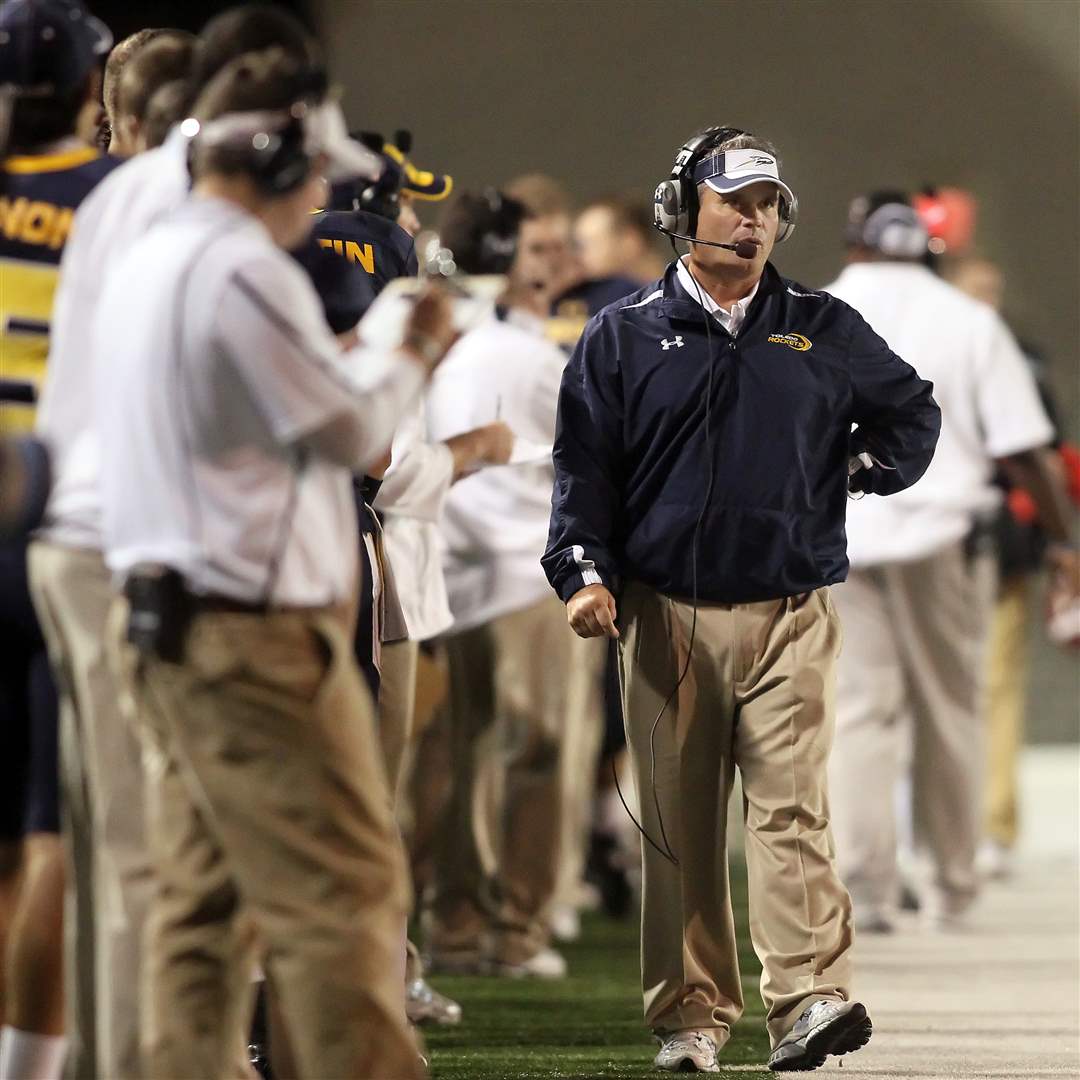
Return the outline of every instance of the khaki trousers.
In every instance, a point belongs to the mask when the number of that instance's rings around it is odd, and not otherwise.
[[[1029,579],[1020,573],[1002,582],[992,617],[987,662],[987,690],[988,766],[985,806],[985,829],[991,839],[1006,847],[1011,847],[1016,843],[1018,828],[1018,768],[1025,727],[1026,703],[1030,662],[1028,648]]]
[[[414,725],[419,648],[419,642],[403,640],[382,646],[381,681],[379,700],[378,731],[395,808],[400,800],[407,767],[410,756],[409,749],[414,737]]]
[[[65,945],[68,1075],[80,1080],[98,1077],[121,1080],[140,1076],[138,974],[141,963],[141,937],[154,882],[146,846],[141,755],[133,720],[121,710],[121,691],[107,657],[106,628],[114,595],[101,553],[37,541],[30,547],[29,564],[35,606],[47,641],[61,699],[60,760],[62,821],[66,855]]]
[[[306,1080],[413,1078],[425,1075],[404,1017],[402,940],[408,900],[404,862],[373,724],[371,703],[352,658],[348,619],[342,612],[292,610],[265,615],[200,613],[191,624],[181,665],[145,658],[134,673],[136,695],[147,729],[148,823],[161,889],[148,921],[143,991],[149,1004],[144,1041],[147,1074],[163,1080],[231,1075],[235,1033],[250,1005],[250,952],[254,930],[272,992],[280,1004],[299,1075]]]
[[[594,805],[597,766],[604,732],[603,680],[606,657],[606,639],[583,639],[574,634],[571,639],[567,684],[567,718],[562,756],[563,794],[564,807],[560,862],[556,902],[577,908],[584,873]]]
[[[699,606],[687,676],[657,721],[687,662],[694,607],[631,582],[620,599],[620,675],[629,752],[645,830],[661,849],[668,840],[678,866],[643,839],[642,978],[646,1022],[658,1034],[688,1029],[705,1030],[723,1047],[743,1007],[726,850],[727,809],[736,767],[740,771],[744,795],[751,940],[763,967],[760,987],[773,1044],[791,1029],[802,1010],[816,999],[849,997],[851,935],[850,902],[835,870],[826,789],[826,767],[833,734],[833,676],[841,632],[826,589],[796,597],[759,603]]]
[[[857,908],[890,909],[898,893],[895,792],[901,754],[901,717],[910,716],[913,741],[911,750],[913,823],[916,848],[930,856],[933,874],[925,899],[932,912],[959,915],[977,893],[975,858],[982,825],[981,777],[985,766],[981,693],[985,634],[993,587],[993,566],[991,557],[969,558],[959,542],[925,559],[853,571],[833,591],[845,632],[845,649],[838,668],[837,739],[829,776],[840,870]]]
[[[450,673],[449,734],[453,791],[437,837],[429,941],[433,954],[474,956],[490,947],[495,961],[521,963],[546,946],[550,936],[546,915],[557,884],[563,808],[563,785],[560,764],[566,717],[566,681],[571,635],[562,604],[554,597],[446,639]]]

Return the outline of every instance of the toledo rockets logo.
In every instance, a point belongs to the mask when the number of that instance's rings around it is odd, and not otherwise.
[[[796,333],[782,333],[778,332],[769,336],[767,340],[771,343],[782,344],[800,352],[809,350],[812,346],[812,342],[803,335]]]

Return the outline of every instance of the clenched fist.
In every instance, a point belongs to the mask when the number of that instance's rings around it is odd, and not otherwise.
[[[581,638],[590,638],[604,636],[616,639],[620,636],[615,624],[617,615],[615,599],[610,591],[604,585],[590,585],[576,592],[567,603],[567,617],[572,628]]]

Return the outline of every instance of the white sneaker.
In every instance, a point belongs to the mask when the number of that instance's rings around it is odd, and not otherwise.
[[[699,1072],[718,1073],[720,1069],[717,1060],[717,1048],[712,1039],[704,1032],[693,1030],[685,1030],[663,1037],[661,1048],[654,1060],[655,1067],[661,1070],[676,1072]]]
[[[410,1022],[416,1025],[427,1023],[434,1023],[442,1025],[453,1025],[460,1022],[462,1013],[460,1004],[437,991],[422,976],[406,983],[406,1013]]]
[[[567,964],[565,958],[554,949],[544,948],[524,961],[515,963],[495,962],[492,966],[492,974],[513,978],[534,978],[551,980],[564,978],[567,974]]]
[[[579,914],[576,908],[569,904],[557,904],[552,907],[549,920],[552,934],[556,940],[563,943],[574,942],[580,939],[581,931],[581,922]]]
[[[1014,854],[1011,848],[997,841],[988,840],[980,847],[977,857],[976,866],[981,876],[989,880],[1002,881],[1010,879],[1014,873]]]

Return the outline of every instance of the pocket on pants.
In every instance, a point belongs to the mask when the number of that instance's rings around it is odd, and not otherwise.
[[[236,678],[280,692],[307,703],[313,702],[324,684],[333,662],[334,648],[326,634],[315,626],[315,616],[290,613],[266,616],[242,614],[201,616],[189,638],[189,652],[203,680],[208,683]]]
[[[830,586],[824,586],[814,591],[820,599],[826,616],[833,628],[837,637],[836,652],[838,656],[843,646],[843,624],[834,602]]]

